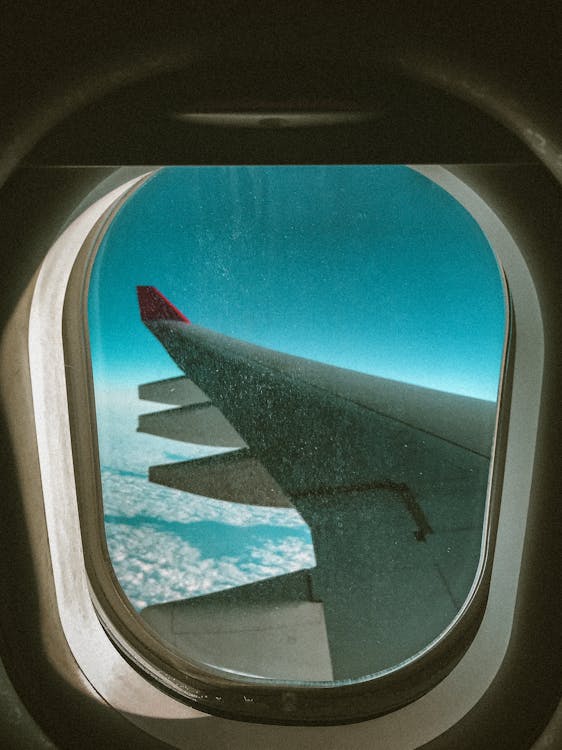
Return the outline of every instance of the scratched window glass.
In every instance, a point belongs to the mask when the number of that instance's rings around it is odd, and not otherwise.
[[[447,192],[415,169],[399,166],[286,166],[278,167],[177,167],[158,170],[125,202],[106,231],[92,267],[88,307],[106,538],[111,561],[121,588],[149,627],[192,662],[255,678],[301,683],[359,680],[393,668],[419,655],[447,629],[464,605],[478,573],[487,514],[487,494],[506,327],[506,301],[501,272],[485,235],[470,214]]]

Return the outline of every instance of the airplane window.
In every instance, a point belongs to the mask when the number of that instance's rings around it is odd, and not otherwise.
[[[90,272],[88,318],[106,543],[115,576],[132,607],[168,647],[192,662],[223,674],[299,684],[359,681],[395,669],[419,656],[459,618],[478,580],[488,536],[490,469],[507,326],[504,280],[491,247],[476,221],[451,195],[416,170],[403,166],[287,166],[279,167],[167,167],[156,172],[121,207],[103,235]]]

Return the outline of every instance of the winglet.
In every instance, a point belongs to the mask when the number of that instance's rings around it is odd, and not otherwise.
[[[140,312],[142,322],[148,322],[162,320],[171,320],[180,321],[189,324],[190,322],[180,311],[153,286],[137,286],[137,292]]]

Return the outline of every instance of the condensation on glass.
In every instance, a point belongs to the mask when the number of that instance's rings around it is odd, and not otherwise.
[[[158,170],[121,208],[104,235],[92,269],[88,307],[106,537],[111,560],[121,587],[146,623],[188,660],[233,675],[301,683],[360,680],[410,661],[446,630],[463,606],[476,579],[486,534],[489,477],[506,328],[506,301],[501,272],[485,236],[470,214],[451,196],[420,173],[400,166],[169,168]]]

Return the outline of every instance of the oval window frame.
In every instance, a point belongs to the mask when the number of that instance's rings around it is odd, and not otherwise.
[[[83,369],[76,367],[77,357],[86,355],[87,336],[78,333],[73,326],[81,317],[75,314],[77,298],[84,305],[84,269],[79,262],[74,264],[66,298],[63,318],[65,343],[69,362],[73,363],[68,384],[71,415],[81,415],[81,430],[74,424],[74,454],[78,459],[76,472],[84,549],[92,596],[103,627],[126,661],[135,665],[149,680],[169,693],[206,712],[243,720],[290,724],[331,724],[355,722],[383,714],[409,703],[430,690],[448,674],[469,647],[485,607],[486,593],[481,585],[473,584],[471,607],[477,601],[478,613],[468,627],[464,609],[463,616],[463,632],[459,634],[454,658],[444,650],[428,646],[430,659],[400,668],[391,670],[393,675],[378,676],[366,682],[328,688],[315,686],[296,689],[291,685],[285,689],[277,685],[256,690],[254,685],[234,685],[220,674],[212,685],[205,680],[211,670],[193,676],[193,680],[186,684],[181,668],[171,676],[166,661],[158,653],[159,645],[147,649],[146,626],[140,631],[127,620],[131,609],[112,580],[111,585],[117,593],[107,596],[107,587],[99,586],[99,571],[104,559],[93,562],[87,550],[99,549],[99,544],[91,543],[92,529],[97,528],[87,514],[91,504],[84,501],[84,486],[90,494],[96,475],[84,470],[84,461],[95,459],[95,445],[78,445],[76,435],[85,436],[83,420],[84,408]],[[79,254],[79,259],[86,259],[127,194],[120,197],[104,209],[104,214],[89,232]],[[458,201],[452,190],[458,191],[460,183],[469,194],[473,192],[449,171],[439,167],[413,167],[423,173],[431,172],[433,181],[440,181]],[[501,479],[496,465],[491,495],[501,492]],[[507,412],[507,408],[497,410],[505,416],[499,420],[499,436],[507,431]],[[125,618],[115,616],[115,609],[124,609],[128,610]],[[491,557],[488,553],[486,573],[489,582]],[[90,359],[87,355],[81,366],[87,370]],[[92,399],[87,409],[92,420]],[[495,526],[490,512],[487,524]],[[450,629],[436,639],[441,642]],[[500,503],[494,503],[496,517]],[[466,199],[469,205],[473,199],[474,195]],[[138,184],[128,187],[133,191]],[[509,234],[501,224],[503,233]]]

